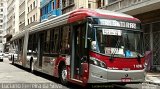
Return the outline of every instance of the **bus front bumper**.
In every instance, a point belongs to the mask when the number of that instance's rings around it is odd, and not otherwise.
[[[127,83],[125,84],[130,83],[137,83],[144,82],[145,78],[145,70],[131,70],[127,71],[123,70],[111,70],[103,68],[90,64],[89,71],[89,76],[88,83]]]

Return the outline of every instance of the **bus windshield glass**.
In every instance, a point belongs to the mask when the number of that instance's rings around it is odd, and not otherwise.
[[[143,37],[142,32],[138,31],[127,30],[113,29],[104,28],[98,27],[94,27],[92,31],[93,35],[92,36],[91,49],[96,52],[109,56],[114,55],[114,57],[119,57],[132,58],[136,58],[138,56],[142,57],[144,56],[143,45]]]

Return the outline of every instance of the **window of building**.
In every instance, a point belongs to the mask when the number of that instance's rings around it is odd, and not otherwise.
[[[37,2],[39,1],[35,0],[35,6],[37,6]]]
[[[40,16],[42,16],[43,15],[42,10],[41,8],[40,10]]]
[[[37,22],[37,12],[35,17],[36,19]]]
[[[73,4],[74,2],[74,0],[69,0],[69,5]]]
[[[66,7],[66,0],[62,0],[62,6],[63,8]]]
[[[153,23],[153,32],[158,32],[160,27],[160,22],[155,22],[157,23]]]
[[[105,0],[102,0],[102,5],[105,6]]]
[[[30,17],[30,23],[32,23],[32,17]]]
[[[32,10],[32,3],[30,6],[30,10]]]
[[[28,13],[29,11],[29,6],[28,8]]]
[[[51,4],[53,3],[49,3],[48,8],[49,6],[48,11],[50,12],[52,9],[52,5]]]
[[[0,43],[2,43],[2,39],[0,39]]]
[[[151,25],[149,24],[144,24],[146,25],[142,25],[142,26],[144,33],[150,33],[150,31]]]
[[[45,8],[46,14],[48,13],[48,4]]]
[[[46,12],[45,11],[45,7],[43,7],[42,10],[42,14],[43,16]]]
[[[3,21],[4,20],[0,20],[1,24]]]
[[[33,15],[33,21],[35,21],[35,15]]]
[[[88,6],[88,8],[91,8],[91,3],[89,3]]]
[[[98,0],[97,2],[97,6],[98,8],[104,6],[105,6],[106,1],[104,0]]]
[[[2,25],[0,25],[0,29],[2,29]]]
[[[28,25],[29,23],[29,18],[28,20]]]
[[[108,0],[108,2],[109,4],[114,2],[118,0]]]
[[[52,3],[52,9],[55,9],[54,2],[53,0]]]
[[[1,9],[1,12],[3,12],[3,9]]]
[[[98,0],[97,2],[97,6],[98,8],[101,7],[101,0]]]
[[[0,18],[4,17],[3,16],[3,14],[0,14]]]
[[[35,8],[36,4],[34,0],[33,4],[33,8]]]
[[[60,0],[57,0],[57,5],[56,3],[57,7],[56,9],[60,8]]]
[[[1,6],[3,6],[3,3],[1,3]]]

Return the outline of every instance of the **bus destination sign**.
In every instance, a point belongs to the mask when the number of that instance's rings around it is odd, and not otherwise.
[[[118,27],[122,27],[127,28],[136,29],[137,27],[136,23],[129,22],[119,21],[115,20],[103,19],[99,19],[100,23],[100,25],[114,26]]]

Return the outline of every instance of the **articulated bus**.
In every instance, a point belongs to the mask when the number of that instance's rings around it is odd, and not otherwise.
[[[30,69],[32,71],[38,71],[59,78],[62,84],[66,84],[69,82],[76,83],[84,86],[88,84],[99,83],[120,83],[124,84],[133,83],[140,83],[144,81],[145,75],[145,67],[144,63],[145,61],[144,57],[143,40],[143,33],[141,29],[141,23],[138,19],[126,14],[109,11],[105,10],[95,9],[89,9],[81,8],[51,19],[40,23],[27,29],[16,35],[11,39],[11,47],[14,51],[14,54],[12,56],[12,62],[14,63]]]

